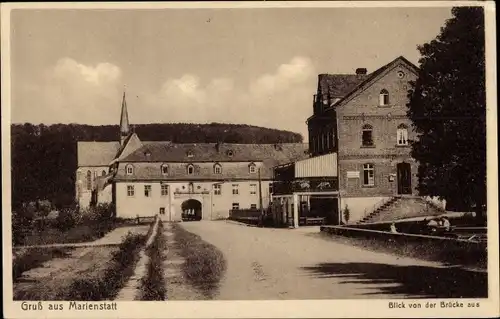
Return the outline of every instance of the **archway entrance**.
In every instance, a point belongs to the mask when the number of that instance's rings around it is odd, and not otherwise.
[[[200,201],[194,199],[190,199],[185,201],[181,204],[182,214],[182,220],[185,221],[198,221],[202,219],[202,205]]]

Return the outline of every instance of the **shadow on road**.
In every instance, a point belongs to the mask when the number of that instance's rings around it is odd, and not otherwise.
[[[313,275],[322,278],[345,278],[342,284],[362,283],[366,284],[381,285],[373,288],[374,292],[364,293],[364,295],[390,294],[399,295],[406,295],[413,298],[487,298],[487,273],[473,272],[458,268],[440,268],[421,266],[401,266],[373,263],[322,263],[315,266],[301,268]]]

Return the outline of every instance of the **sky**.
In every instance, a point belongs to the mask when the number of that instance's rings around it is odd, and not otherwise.
[[[126,92],[129,119],[132,124],[155,123],[208,123],[215,122],[247,124],[299,132],[307,139],[306,119],[312,114],[312,102],[317,86],[318,73],[353,73],[357,67],[365,67],[371,72],[401,55],[417,65],[420,55],[416,46],[433,40],[451,14],[451,8],[316,8],[234,9],[209,9],[99,10],[77,9],[50,10],[18,9],[11,12],[11,119],[13,123],[29,122],[35,124],[76,123],[96,125],[119,123],[122,94]]]

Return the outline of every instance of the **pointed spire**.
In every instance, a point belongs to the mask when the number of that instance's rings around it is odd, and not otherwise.
[[[125,92],[124,90],[123,96],[121,113],[120,124],[120,130],[121,142],[129,135],[130,129],[127,107],[126,102]]]

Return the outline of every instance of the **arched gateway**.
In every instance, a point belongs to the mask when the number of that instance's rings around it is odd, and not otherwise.
[[[194,199],[190,199],[185,201],[181,204],[182,216],[182,220],[184,221],[193,220],[198,221],[202,219],[202,203],[199,201]]]

